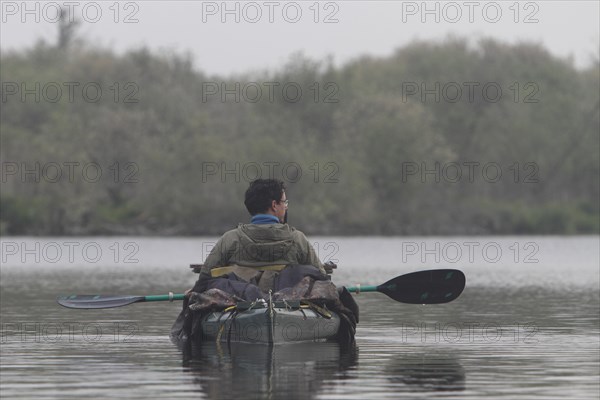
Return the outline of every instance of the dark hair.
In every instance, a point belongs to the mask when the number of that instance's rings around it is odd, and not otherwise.
[[[251,182],[245,193],[245,199],[244,204],[251,215],[254,215],[266,212],[269,208],[273,200],[280,202],[285,188],[284,182],[276,179],[258,179]]]

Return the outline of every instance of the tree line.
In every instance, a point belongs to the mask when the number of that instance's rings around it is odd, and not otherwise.
[[[487,38],[472,46],[466,39],[450,38],[440,42],[416,41],[385,57],[365,56],[339,66],[297,54],[275,71],[256,71],[230,76],[205,74],[190,56],[138,48],[123,54],[64,36],[57,45],[41,41],[31,48],[1,53],[2,104],[0,157],[2,161],[1,230],[3,235],[71,235],[130,234],[186,235],[218,234],[248,219],[242,197],[249,181],[258,177],[283,178],[288,188],[290,223],[310,234],[344,235],[522,234],[600,233],[599,100],[599,62],[582,69],[552,54],[540,44],[509,44]]]

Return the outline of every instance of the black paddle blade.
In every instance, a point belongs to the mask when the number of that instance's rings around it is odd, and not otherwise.
[[[70,295],[68,296],[61,296],[57,298],[57,302],[62,306],[69,308],[82,309],[98,309],[119,307],[145,300],[144,296],[114,296],[92,295]]]
[[[435,304],[448,303],[459,297],[465,286],[466,279],[464,274],[460,270],[446,269],[430,270],[411,273],[397,277],[377,287],[378,291],[385,294],[395,300],[400,302],[412,304]]]

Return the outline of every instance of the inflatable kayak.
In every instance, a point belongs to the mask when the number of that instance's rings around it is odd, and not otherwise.
[[[241,302],[236,305],[222,311],[208,313],[201,319],[202,335],[202,341],[278,344],[294,342],[310,342],[326,340],[335,337],[340,327],[340,318],[338,314],[313,304],[304,304],[298,301],[276,301],[272,302],[261,300],[254,302]]]

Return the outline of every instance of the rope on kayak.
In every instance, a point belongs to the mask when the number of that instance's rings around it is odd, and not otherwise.
[[[286,311],[291,311],[295,308],[289,304],[284,298],[283,300],[282,300],[285,307]]]
[[[222,324],[220,327],[219,331],[216,338],[216,342],[219,343],[220,343],[220,341],[222,334],[224,330],[224,326],[226,325]]]
[[[272,294],[272,289],[269,289],[269,309],[271,321],[273,321],[273,317],[274,317],[273,313],[274,311],[273,307]]]
[[[248,310],[251,310],[255,308],[260,299],[257,299],[249,304],[249,306],[241,311],[236,305],[231,306],[227,308],[222,312],[221,317],[219,317],[219,322],[224,312],[230,311],[230,313],[225,320],[221,326],[221,329],[218,336],[217,341],[219,341],[224,327],[229,320],[229,327],[227,335],[227,343],[230,344],[235,321],[241,312]],[[238,331],[238,335],[242,334]]]
[[[307,300],[303,300],[302,303],[307,305],[315,312],[323,317],[327,319],[331,319],[332,315],[326,307],[321,307]]]
[[[228,345],[230,344],[231,338],[231,334],[236,316],[240,313],[239,312],[236,307],[236,309],[235,310],[231,312],[231,313],[228,317],[225,322],[226,322],[230,319],[229,327],[228,331],[227,340]],[[224,326],[225,323],[222,325]]]
[[[217,323],[220,323],[219,331],[216,338],[216,342],[219,343],[226,324],[229,319],[231,320],[228,332],[228,344],[230,340],[231,331],[233,323],[233,320],[238,313],[237,307],[235,305],[229,307],[222,312],[220,314],[217,320]],[[221,318],[226,314],[224,313],[228,313],[228,314],[224,321],[221,323]]]
[[[303,316],[304,321],[305,320],[307,319],[307,315],[306,314],[302,308],[302,307],[300,308],[299,309]]]
[[[272,299],[272,289],[269,289],[269,302],[268,304],[270,316],[269,320],[270,324],[269,335],[271,343],[272,342],[274,338],[274,305]]]

